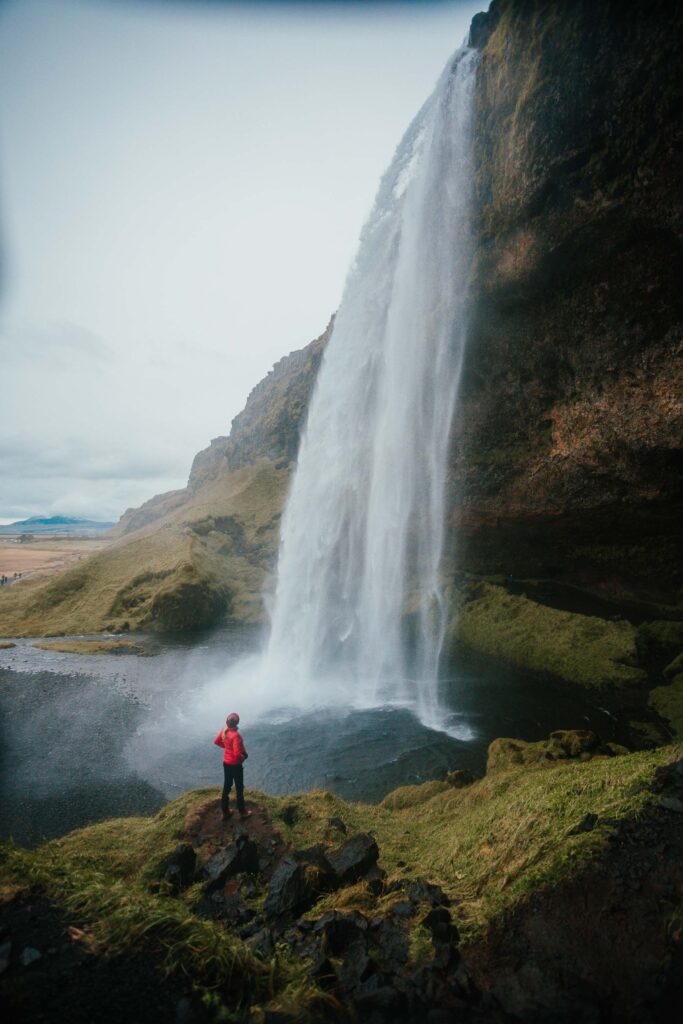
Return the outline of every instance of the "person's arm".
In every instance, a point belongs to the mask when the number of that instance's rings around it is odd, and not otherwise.
[[[225,731],[221,730],[214,740],[214,745],[221,747],[224,747],[224,732]]]
[[[237,752],[240,758],[240,763],[244,762],[247,758],[247,754],[246,750],[241,734],[238,732],[236,735],[234,743],[237,749]]]

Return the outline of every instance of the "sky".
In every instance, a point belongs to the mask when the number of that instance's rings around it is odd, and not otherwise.
[[[455,0],[436,2],[241,3],[193,0],[4,0],[0,13],[0,523],[43,513],[113,519],[159,492],[185,486],[193,456],[214,437],[226,434],[251,390],[278,359],[321,334],[341,297],[344,280],[383,171],[408,124],[431,91],[445,62],[465,37],[473,14],[488,4]]]

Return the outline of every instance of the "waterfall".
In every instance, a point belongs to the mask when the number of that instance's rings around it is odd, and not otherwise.
[[[375,206],[364,228],[314,390],[283,523],[270,637],[262,666],[264,682],[281,690],[283,702],[323,704],[328,686],[341,690],[353,704],[409,700],[426,725],[439,722],[438,668],[447,615],[439,572],[443,546],[448,445],[465,341],[467,284],[471,261],[470,212],[472,184],[471,115],[476,53],[464,47],[450,60],[435,89],[410,126],[380,184]]]

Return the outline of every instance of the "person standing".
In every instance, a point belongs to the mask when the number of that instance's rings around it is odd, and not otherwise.
[[[242,819],[250,817],[252,812],[246,809],[244,799],[243,764],[248,755],[241,735],[239,731],[239,723],[240,719],[238,713],[230,713],[226,719],[226,724],[213,741],[215,745],[223,748],[224,752],[223,759],[224,783],[221,800],[222,817],[225,822],[232,814],[229,808],[229,795],[234,781],[235,788],[237,809]]]

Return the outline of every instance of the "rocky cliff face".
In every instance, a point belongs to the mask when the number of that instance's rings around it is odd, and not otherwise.
[[[471,572],[552,579],[557,587],[569,584],[646,614],[678,615],[683,595],[681,501],[683,486],[683,195],[679,186],[683,169],[683,9],[675,3],[654,3],[647,11],[615,2],[495,0],[488,14],[476,17],[471,40],[481,48],[476,95],[476,260],[472,284],[473,317],[454,443],[451,480],[451,525],[459,537],[457,562]]]

